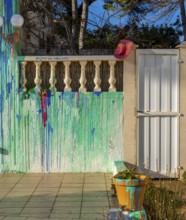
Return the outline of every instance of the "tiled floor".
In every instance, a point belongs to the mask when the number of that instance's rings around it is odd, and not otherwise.
[[[2,175],[0,178],[0,220],[38,220],[40,219],[45,220],[49,219],[53,220],[57,219],[74,220],[78,219],[91,220],[96,219],[101,220],[105,219],[106,214],[110,206],[111,207],[116,206],[116,200],[112,197],[111,184],[111,180],[112,174],[106,173],[66,173],[64,174],[12,174]]]

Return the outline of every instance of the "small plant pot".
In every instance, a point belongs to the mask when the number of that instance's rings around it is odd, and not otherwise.
[[[143,209],[143,204],[145,189],[148,182],[147,176],[141,175],[134,179],[125,179],[113,178],[113,182],[115,185],[118,201],[120,206],[124,207],[125,210],[130,211],[138,211]]]

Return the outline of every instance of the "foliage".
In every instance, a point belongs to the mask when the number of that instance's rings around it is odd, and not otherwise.
[[[156,21],[160,21],[162,18],[166,19],[170,21],[174,19],[175,15],[179,13],[181,20],[181,25],[183,30],[184,40],[186,40],[186,17],[185,0],[136,0],[132,1],[128,0],[105,0],[105,7],[107,10],[116,11],[121,16],[128,14],[127,15],[134,21],[140,22],[145,18],[152,22]]]
[[[186,171],[184,171],[182,175],[183,180],[186,184]]]
[[[100,48],[115,49],[118,43],[121,39],[125,39],[127,38],[133,41],[137,45],[141,48],[175,48],[180,42],[179,38],[182,34],[180,27],[179,19],[174,23],[168,26],[167,24],[158,26],[149,26],[148,22],[147,24],[137,25],[136,22],[131,22],[126,25],[122,28],[116,25],[106,25],[101,28],[94,30],[89,30],[86,35],[85,44],[85,48]]]
[[[135,18],[136,21],[138,21],[146,15],[149,9],[149,0],[132,0],[134,1],[128,0],[105,0],[105,3],[104,8],[107,10],[118,11],[119,15],[122,16],[128,15],[134,18]]]
[[[40,100],[41,102],[43,95],[44,95],[48,96],[46,95],[50,94],[50,91],[48,89],[44,88],[40,88],[39,90],[36,88],[30,87],[30,88],[23,92],[23,99],[29,99],[31,95],[36,94],[37,94],[38,98],[38,100]]]
[[[78,49],[78,42],[82,29],[80,28],[83,21],[85,30],[86,28],[87,21],[82,20],[83,6],[85,3],[88,7],[96,0],[85,0],[81,1],[73,0],[75,1],[63,0],[40,0],[42,1],[34,0],[26,0],[20,2],[20,11],[24,18],[25,22],[23,27],[24,35],[24,42],[26,48],[28,43],[33,45],[39,49],[46,49],[49,51],[55,47],[62,47],[74,49]],[[72,7],[72,2],[74,2],[74,10]]]
[[[179,38],[182,34],[182,32],[179,27],[179,23],[175,23],[170,25],[164,24],[166,25],[154,26],[155,25],[150,26],[146,23],[139,26],[138,27],[136,23],[132,23],[130,29],[131,27],[132,31],[130,30],[129,38],[135,42],[139,47],[140,48],[175,48],[180,42]]]
[[[85,48],[86,49],[115,49],[120,39],[130,39],[141,48],[175,48],[175,46],[179,44],[179,38],[182,34],[181,28],[184,22],[180,23],[180,17],[178,17],[175,23],[169,25],[165,24],[161,25],[150,25],[149,22],[145,24],[140,22],[149,14],[153,15],[150,17],[154,18],[155,14],[160,18],[163,13],[171,15],[175,12],[173,8],[178,9],[179,5],[177,0],[173,6],[170,1],[140,0],[136,0],[132,1],[128,0],[105,0],[104,8],[109,11],[113,11],[112,16],[118,16],[113,12],[117,11],[122,16],[127,15],[126,18],[127,24],[118,26],[110,23],[110,18],[100,17],[100,22],[90,21],[90,18],[85,17],[86,21],[82,21],[83,3],[86,2],[89,8],[95,0],[84,0],[79,1],[75,0],[70,1],[66,0],[44,0],[40,1],[32,0],[27,0],[25,1],[21,1],[20,8],[25,21],[23,29],[25,34],[22,40],[24,42],[25,48],[29,47],[39,49],[45,49],[48,54],[52,53],[55,49],[59,54],[62,49],[68,48],[77,53],[79,49]],[[87,22],[95,25],[93,29],[87,30]],[[72,2],[74,2],[75,8],[72,7]],[[81,35],[83,40],[79,40]],[[37,45],[33,43],[38,41]],[[31,47],[29,45],[31,40]],[[82,46],[80,48],[80,41]]]
[[[114,178],[123,179],[136,179],[137,178],[137,174],[133,171],[135,170],[127,169],[126,170],[118,172],[114,177]]]
[[[164,181],[160,180],[159,186],[155,186],[155,183],[152,181],[147,185],[145,194],[144,205],[149,220],[181,220],[185,219],[184,216],[183,205],[184,207],[185,203],[183,199],[185,194],[185,190],[186,186],[182,184],[179,181],[175,180],[168,181],[166,180]]]

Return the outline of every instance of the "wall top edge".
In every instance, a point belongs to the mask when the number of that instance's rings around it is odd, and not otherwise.
[[[136,50],[138,55],[144,55],[142,54],[146,55],[144,54],[155,55],[159,55],[157,54],[162,55],[175,55],[179,54],[179,49],[138,49]]]
[[[20,56],[18,57],[18,61],[113,61],[111,60],[118,61],[122,61],[124,60],[120,60],[116,59],[113,55],[96,55],[98,56],[92,55],[88,55],[84,56],[78,55],[80,56],[75,55],[77,56]]]

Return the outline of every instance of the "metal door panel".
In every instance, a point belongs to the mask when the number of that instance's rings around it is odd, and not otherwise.
[[[137,56],[138,68],[138,92],[137,115],[138,132],[137,160],[138,166],[141,168],[145,168],[155,176],[158,174],[163,174],[166,176],[175,176],[175,173],[178,166],[178,139],[179,131],[178,133],[179,113],[179,82],[178,59],[178,50],[170,50],[170,52],[162,50],[138,50]]]

